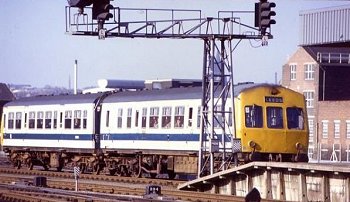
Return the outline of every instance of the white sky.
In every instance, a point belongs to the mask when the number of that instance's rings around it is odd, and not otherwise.
[[[96,85],[98,79],[104,78],[115,79],[138,79],[193,78],[198,79],[202,77],[203,41],[196,39],[133,39],[113,38],[99,41],[96,37],[84,37],[72,36],[65,34],[65,12],[64,8],[68,2],[64,0],[47,1],[43,0],[1,0],[0,13],[0,82],[15,84],[29,84],[33,86],[40,87],[47,85],[68,87],[69,77],[73,80],[73,70],[74,60],[78,58],[79,74],[78,88]],[[299,11],[349,4],[349,1],[336,1],[276,0],[275,17],[277,24],[272,26],[272,32],[274,36],[267,47],[253,48],[260,44],[255,41],[243,40],[238,46],[233,55],[234,63],[234,82],[252,81],[274,83],[276,71],[280,80],[282,68],[288,57],[297,50],[299,39]],[[116,0],[111,2],[115,7],[128,8],[153,8],[176,9],[201,9],[205,16],[216,16],[219,10],[233,10],[237,11],[248,10],[254,10],[254,1],[246,0]],[[254,21],[245,23],[254,26]],[[234,40],[233,46],[239,41]]]

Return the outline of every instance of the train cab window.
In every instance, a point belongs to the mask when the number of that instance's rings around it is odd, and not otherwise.
[[[117,126],[118,128],[122,128],[122,123],[123,109],[121,108],[119,108],[117,112]]]
[[[74,129],[80,129],[81,127],[81,110],[75,110],[74,113]],[[109,114],[109,111],[108,112]]]
[[[268,107],[266,108],[267,112],[267,124],[268,128],[283,128],[283,111],[281,107]]]
[[[127,128],[131,128],[132,113],[132,108],[128,108],[127,111]]]
[[[170,128],[171,126],[171,107],[163,107],[162,110],[162,128]]]
[[[31,129],[35,128],[35,112],[29,112],[29,129]]]
[[[22,113],[20,112],[16,112],[15,129],[16,128],[17,129],[21,129],[22,115]]]
[[[56,129],[57,127],[57,111],[54,111],[53,118],[53,128]]]
[[[177,107],[175,107],[175,117],[174,124],[175,128],[183,128],[184,126],[184,119],[185,107],[181,106]]]
[[[83,129],[86,129],[87,127],[87,110],[84,110],[83,113]]]
[[[193,117],[193,109],[191,106],[189,109],[188,122],[188,126],[191,127],[192,127]]]
[[[249,128],[261,128],[263,125],[263,120],[262,107],[257,105],[251,105],[249,106],[245,106],[245,126]]]
[[[44,112],[40,111],[38,112],[37,113],[37,129],[42,129],[43,127],[43,113]]]
[[[72,112],[70,109],[69,111],[65,111],[65,123],[64,121],[65,125],[65,129],[71,129],[72,127]]]
[[[13,129],[14,127],[14,113],[12,112],[11,111],[8,115],[8,129]]]
[[[288,129],[292,129],[303,130],[304,128],[304,123],[303,112],[302,108],[294,107],[288,107],[287,110],[287,121]]]
[[[50,111],[46,111],[45,114],[45,118],[44,123],[45,121],[44,125],[45,123],[45,129],[51,129],[52,121],[52,112]]]
[[[146,128],[147,113],[147,108],[143,108],[142,111],[142,126],[140,127],[145,128]]]
[[[152,107],[150,108],[150,112],[149,127],[152,128],[158,128],[159,122],[159,108],[157,107]]]

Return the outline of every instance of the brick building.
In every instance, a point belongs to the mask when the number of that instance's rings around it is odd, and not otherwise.
[[[309,141],[309,157],[311,160],[328,161],[350,161],[350,24],[348,20],[350,19],[350,5],[343,5],[345,6],[306,11],[300,12],[300,46],[292,56],[287,61],[282,70],[282,85],[304,94],[307,107],[310,136]]]
[[[282,74],[282,85],[304,94],[306,100],[309,122],[310,135],[309,144],[309,157],[312,159],[342,161],[350,161],[350,48],[332,47],[321,47],[317,46],[311,47],[299,47],[298,49],[283,67]]]

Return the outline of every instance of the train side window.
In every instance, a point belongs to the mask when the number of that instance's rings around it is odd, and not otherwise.
[[[30,113],[29,111],[29,128],[31,129],[35,128],[35,112],[31,111]]]
[[[54,111],[53,118],[53,128],[56,129],[57,127],[57,111]]]
[[[80,129],[81,127],[81,110],[75,110],[74,113],[74,129]],[[109,115],[109,110],[108,113]]]
[[[281,107],[268,107],[266,108],[267,112],[267,124],[268,128],[283,128],[283,111]]]
[[[222,113],[218,111],[221,111],[221,105],[219,105],[215,107],[214,112],[215,110],[215,116],[218,118],[214,118],[214,127],[220,127],[219,120],[221,121],[222,119]]]
[[[184,117],[185,107],[181,106],[177,106],[179,107],[175,107],[175,119],[174,124],[175,128],[183,128],[184,126]]]
[[[14,112],[10,112],[8,115],[8,129],[13,129],[14,127]]]
[[[132,108],[128,108],[127,111],[127,128],[131,128],[132,113]]]
[[[150,114],[149,127],[152,128],[158,128],[159,122],[159,108],[157,107],[151,107],[150,110]]]
[[[123,109],[121,108],[119,108],[117,114],[118,112],[117,117],[117,126],[118,128],[122,128],[122,123]]]
[[[16,128],[17,129],[21,129],[22,115],[22,113],[20,112],[16,112],[15,129]]]
[[[287,110],[287,123],[288,129],[292,129],[303,130],[304,128],[304,121],[303,112],[302,108],[294,107],[288,107]]]
[[[72,127],[72,111],[70,110],[66,111],[65,112],[65,129],[71,129]]]
[[[171,126],[171,107],[163,107],[162,110],[162,128],[170,128]]]
[[[245,126],[249,128],[260,128],[263,126],[263,122],[262,107],[257,105],[251,105],[249,106],[245,106]]]
[[[110,112],[108,109],[106,112],[106,127],[109,127],[109,118]]]
[[[87,110],[84,110],[83,113],[83,129],[86,129],[87,127]]]
[[[188,126],[191,127],[192,127],[193,117],[193,109],[191,106],[189,109],[188,122]]]
[[[27,113],[25,113],[24,118],[24,128],[27,128],[27,119],[28,121],[27,117],[28,119]]]
[[[147,113],[147,108],[143,108],[142,111],[142,128],[146,128]]]
[[[139,110],[136,110],[135,115],[135,127],[138,127],[139,117]]]
[[[46,111],[45,114],[45,118],[44,123],[45,121],[44,125],[45,123],[45,129],[51,129],[52,121],[52,112],[50,111]]]
[[[43,127],[43,113],[44,112],[40,111],[38,112],[37,113],[37,129],[42,129]]]
[[[63,120],[63,112],[60,112],[60,117],[59,121],[60,125],[60,128],[62,128]]]
[[[228,125],[231,126],[232,126],[233,122],[232,109],[232,107],[229,108],[228,119]]]

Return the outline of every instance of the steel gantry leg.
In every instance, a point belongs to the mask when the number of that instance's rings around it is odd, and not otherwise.
[[[233,97],[233,75],[231,47],[231,39],[227,38],[208,38],[204,40],[204,45],[202,90],[201,125],[199,157],[199,165],[198,176],[202,176],[208,174],[212,174],[217,171],[226,169],[228,161],[232,155],[232,147],[231,140],[235,137],[234,118],[234,99],[229,99]]]

